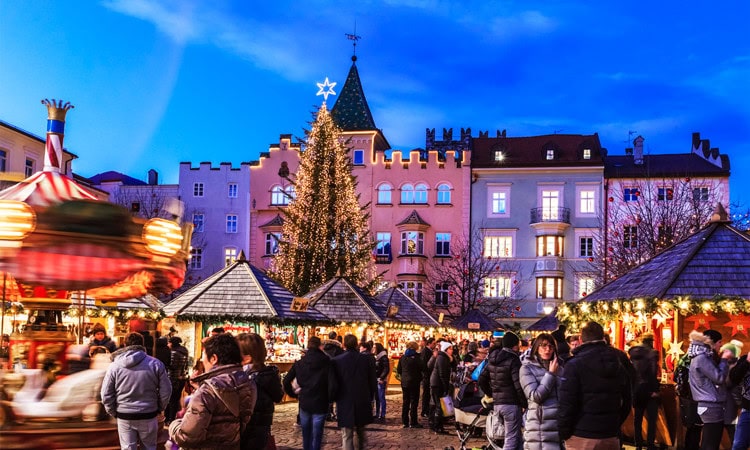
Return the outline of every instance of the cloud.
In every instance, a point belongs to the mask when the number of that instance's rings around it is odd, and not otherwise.
[[[108,0],[102,3],[108,9],[153,23],[159,31],[168,36],[180,45],[198,38],[203,32],[196,16],[196,5],[188,1],[173,1],[161,2],[145,0]]]

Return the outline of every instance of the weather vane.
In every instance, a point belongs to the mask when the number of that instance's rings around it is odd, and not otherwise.
[[[356,56],[356,49],[357,41],[361,39],[361,36],[357,35],[356,32],[356,19],[355,21],[354,28],[354,32],[353,34],[345,33],[345,35],[347,39],[353,41],[353,56],[357,57]]]
[[[324,103],[326,102],[329,95],[337,95],[333,89],[337,83],[335,82],[331,83],[326,76],[324,83],[316,83],[319,89],[316,95],[322,95],[324,98]]]

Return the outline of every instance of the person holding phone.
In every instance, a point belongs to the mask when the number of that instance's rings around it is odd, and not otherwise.
[[[557,390],[558,376],[562,371],[562,366],[557,354],[557,347],[555,338],[551,334],[542,333],[534,340],[529,357],[524,360],[520,372],[520,382],[528,402],[528,408],[524,435],[525,449],[534,450],[559,450],[561,446],[557,423],[558,407]]]

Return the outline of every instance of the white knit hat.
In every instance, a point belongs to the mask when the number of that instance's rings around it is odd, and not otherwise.
[[[447,341],[444,341],[440,343],[440,351],[444,352],[448,351],[446,350],[452,346],[452,344],[451,343]]]

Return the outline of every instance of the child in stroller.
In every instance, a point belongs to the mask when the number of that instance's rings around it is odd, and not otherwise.
[[[480,402],[484,394],[476,381],[469,380],[458,388],[454,404],[455,420],[458,437],[460,441],[460,450],[467,449],[466,444],[469,439],[473,437],[480,437],[485,430],[488,421],[488,417],[494,415],[492,405],[486,407]],[[489,437],[487,439],[488,445],[481,447],[486,450],[498,450],[502,449],[502,440],[494,440]],[[454,450],[454,447],[446,447],[446,449]],[[490,421],[497,420],[494,416]]]

